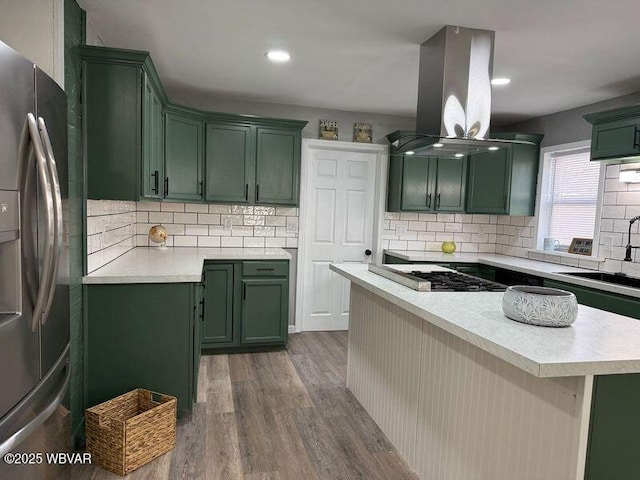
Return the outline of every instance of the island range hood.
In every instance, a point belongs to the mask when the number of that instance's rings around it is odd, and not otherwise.
[[[489,138],[491,106],[491,82],[493,67],[493,56],[495,32],[489,30],[475,29],[453,26],[446,26],[420,46],[420,54],[416,132],[397,131],[387,135],[388,140],[395,148],[392,153],[406,154],[411,153],[423,156],[463,156],[498,149],[513,143],[530,144],[525,141]]]

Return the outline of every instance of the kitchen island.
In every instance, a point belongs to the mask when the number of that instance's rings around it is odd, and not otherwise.
[[[625,380],[634,387],[640,370],[640,321],[580,305],[576,323],[565,329],[553,329],[520,324],[506,318],[501,311],[502,292],[417,292],[372,273],[363,265],[331,265],[331,269],[351,281],[350,328],[347,385],[414,470],[424,479],[559,480],[570,479],[627,478],[626,473],[637,467],[636,446],[627,444],[626,434],[597,427],[613,408],[627,408],[628,398],[615,398],[615,388],[607,388],[607,382],[594,382],[594,378],[613,378]],[[605,461],[610,449],[618,455],[614,472]],[[630,429],[638,418],[627,418]]]

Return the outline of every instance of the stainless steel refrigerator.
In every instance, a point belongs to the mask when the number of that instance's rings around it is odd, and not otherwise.
[[[69,354],[70,315],[67,216],[68,185],[67,170],[67,119],[66,96],[63,90],[39,68],[0,41],[0,459],[4,453],[25,451],[39,429],[52,419],[52,414],[67,415],[64,399],[70,377]],[[47,432],[48,437],[64,436],[59,432]],[[0,477],[4,478],[2,461],[0,460]]]

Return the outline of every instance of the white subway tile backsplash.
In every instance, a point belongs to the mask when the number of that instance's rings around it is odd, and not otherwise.
[[[209,235],[212,236],[231,236],[232,234],[232,230],[230,227],[228,230],[225,226],[217,225],[212,225],[210,226],[209,227]]]
[[[244,237],[243,240],[243,246],[246,247],[253,247],[264,248],[265,246],[265,238],[263,237]]]
[[[196,213],[175,213],[174,216],[174,222],[176,223],[189,224],[193,224],[198,223],[198,214]]]
[[[407,249],[409,250],[424,251],[426,246],[426,242],[422,241],[408,241],[407,244]]]
[[[473,223],[488,224],[493,222],[490,222],[490,217],[489,215],[477,214],[473,214]],[[498,218],[502,218],[503,217],[498,217]],[[497,221],[497,219],[496,218],[496,223]]]
[[[209,234],[209,226],[205,225],[185,225],[185,235],[208,236]]]
[[[160,211],[160,202],[142,201],[138,202],[137,201],[136,207],[137,211],[145,211],[149,212],[156,211],[156,212]]]
[[[198,245],[198,238],[199,237],[195,236],[178,235],[174,237],[174,246],[179,247],[194,247]]]
[[[625,191],[617,193],[617,201],[618,205],[640,205],[640,191]]]
[[[209,208],[208,213],[217,214],[231,214],[232,212],[232,206],[230,205],[209,205]]]
[[[297,237],[293,238],[294,237],[290,238],[286,238],[286,248],[298,248],[298,239]]]
[[[605,191],[608,192],[618,192],[627,191],[627,188],[625,183],[620,183],[618,179],[619,178],[613,178],[609,179],[605,179]]]
[[[168,224],[173,223],[173,213],[167,212],[149,212],[149,222],[157,224]]]
[[[436,232],[428,231],[426,232],[418,232],[417,236],[417,240],[429,242],[427,241],[435,241]]]
[[[257,215],[265,215],[265,216],[269,215],[271,216],[276,215],[276,207],[262,206],[255,206],[254,209],[254,214]]]
[[[194,204],[189,203],[185,204],[185,212],[192,213],[209,213],[209,205],[205,204]]]
[[[418,220],[422,222],[436,222],[437,220],[437,214],[425,214],[422,213],[418,214]]]
[[[389,248],[393,250],[393,249],[402,250],[407,250],[408,248],[408,241],[392,240],[389,243]]]
[[[455,222],[455,214],[450,214],[438,213],[437,216],[437,222]]]
[[[148,223],[149,221],[148,212],[137,212],[136,215],[136,223]]]
[[[162,202],[161,203],[160,211],[165,212],[184,212],[185,210],[185,205],[184,203]]]
[[[254,226],[254,236],[259,237],[271,237],[275,236],[275,227],[258,226]]]
[[[257,225],[261,226],[265,225],[265,216],[263,215],[244,215],[243,218],[243,224],[246,225],[251,225],[255,226]]]
[[[444,232],[445,227],[445,223],[433,222],[427,222],[427,230],[433,232]]]
[[[214,225],[220,225],[221,223],[221,215],[219,214],[197,214],[197,223],[199,224]]]
[[[165,226],[168,235],[173,236],[181,235],[185,235],[185,225],[181,224],[166,224]]]
[[[298,208],[294,207],[276,207],[276,215],[287,216],[297,216],[299,215]]]
[[[285,227],[286,225],[286,218],[288,217],[282,216],[268,216],[266,217],[265,218],[265,225],[268,226],[277,227],[275,226]]]
[[[269,237],[265,238],[265,246],[268,248],[282,248],[286,247],[286,239],[281,237]]]
[[[252,206],[240,205],[233,205],[231,209],[231,213],[237,215],[252,215],[254,212],[254,207]]]
[[[400,214],[400,220],[407,221],[418,221],[419,219],[419,213],[403,212],[401,213]]]
[[[610,178],[614,178],[617,180],[619,177],[619,165],[607,165],[606,170],[605,178],[610,179]]]
[[[426,231],[427,227],[427,223],[423,221],[409,221],[408,224],[408,230],[417,231]]]
[[[462,232],[463,230],[463,224],[461,223],[445,223],[445,232]]]
[[[201,247],[220,247],[221,245],[221,237],[213,236],[199,236],[198,239],[198,246]]]
[[[232,236],[240,237],[249,236],[253,236],[253,226],[236,226],[234,225],[231,232]]]
[[[241,237],[221,237],[221,247],[242,247],[243,245],[243,238]]]

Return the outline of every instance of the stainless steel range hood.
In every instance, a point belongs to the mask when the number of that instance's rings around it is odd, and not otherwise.
[[[489,133],[491,106],[491,81],[493,70],[493,54],[495,31],[476,29],[454,26],[446,26],[421,45],[420,54],[418,98],[416,128],[415,132],[397,131],[387,136],[396,153],[413,152],[417,155],[440,156],[468,155],[502,147],[512,143],[530,143],[525,141],[515,141],[488,138]]]

